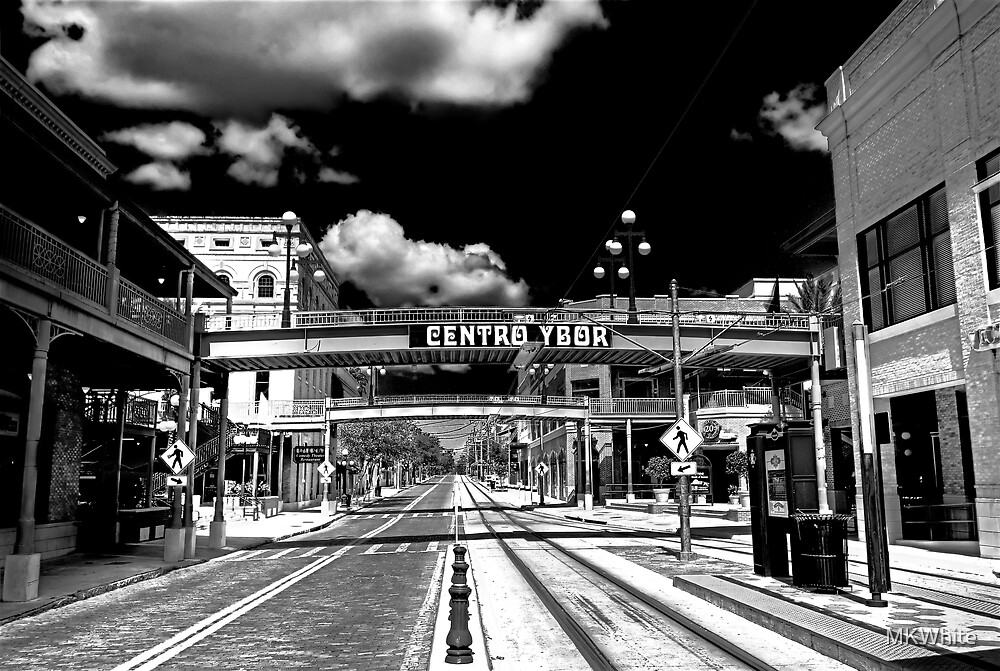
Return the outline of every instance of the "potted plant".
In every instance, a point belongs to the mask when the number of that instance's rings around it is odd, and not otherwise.
[[[725,472],[738,478],[738,487],[737,494],[741,507],[745,508],[749,508],[748,473],[749,464],[747,452],[738,450],[731,453],[726,457],[725,464]]]
[[[654,485],[653,493],[657,503],[666,503],[669,499],[670,490],[663,487],[655,487],[662,484],[670,475],[670,462],[675,460],[665,456],[657,456],[651,458],[647,463],[644,469],[644,473],[650,477]]]
[[[728,486],[729,504],[734,506],[739,504],[739,489],[737,485],[733,484]]]

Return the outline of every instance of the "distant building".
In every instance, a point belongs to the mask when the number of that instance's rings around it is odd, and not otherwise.
[[[152,219],[214,272],[218,278],[237,291],[231,302],[231,314],[273,314],[283,310],[285,293],[289,292],[290,312],[339,310],[340,285],[337,277],[306,227],[294,222],[289,241],[285,221],[278,217],[160,216]],[[284,510],[314,504],[323,496],[315,464],[295,462],[294,448],[323,445],[323,401],[327,396],[339,398],[358,394],[356,381],[346,370],[334,368],[232,372],[229,377],[229,420],[253,426],[265,426],[274,435],[272,449],[259,455],[258,478],[265,479],[275,495],[280,487]],[[233,468],[227,467],[227,479],[252,481],[251,473],[240,473],[240,469],[251,470],[252,462],[237,455],[231,459]],[[227,302],[207,300],[200,303],[199,311],[209,314],[226,313]],[[295,250],[301,243],[312,247],[311,254],[301,260]],[[208,469],[203,484],[206,490],[214,487],[214,469]],[[290,244],[293,276],[288,278],[286,251]],[[281,253],[273,257],[268,249],[276,243]]]
[[[881,461],[888,536],[891,542],[934,541],[967,552],[970,545],[982,556],[1000,558],[1000,402],[995,343],[980,340],[976,332],[995,323],[1000,313],[1000,67],[1000,4],[996,0],[944,3],[934,0],[903,0],[879,28],[827,81],[829,113],[818,127],[828,139],[833,164],[838,242],[845,325],[860,320],[869,326],[876,434]],[[856,401],[852,395],[852,452],[858,459]],[[847,367],[851,392],[857,389],[853,363]],[[847,338],[847,361],[854,361],[853,339]]]

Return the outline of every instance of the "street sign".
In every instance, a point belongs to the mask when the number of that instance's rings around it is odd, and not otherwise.
[[[540,462],[536,467],[538,474],[543,476],[548,473],[549,467],[545,464]]]
[[[320,479],[320,483],[323,484],[328,484],[332,483],[332,478],[330,477],[321,477]]]
[[[676,422],[660,437],[660,442],[664,445],[680,459],[685,460],[702,444],[703,438],[691,425],[682,418],[678,418]]]
[[[328,480],[330,476],[331,476],[335,469],[332,463],[326,460],[317,467],[317,469],[320,475]]]
[[[670,462],[670,474],[673,476],[688,475],[692,475],[698,472],[697,466],[697,462],[691,461],[684,462]]]
[[[322,463],[326,458],[326,452],[324,446],[311,446],[306,445],[302,446],[297,446],[293,448],[293,460],[297,463]]]
[[[171,476],[167,476],[166,481],[166,486],[186,486],[187,482],[186,476],[178,476],[175,475]]]
[[[161,456],[161,458],[175,475],[179,474],[182,471],[194,460],[195,454],[188,448],[184,442],[178,439]]]

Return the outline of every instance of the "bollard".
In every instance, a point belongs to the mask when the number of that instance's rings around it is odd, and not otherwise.
[[[451,625],[446,640],[448,647],[445,662],[451,664],[469,664],[473,662],[471,646],[472,636],[468,628],[469,612],[469,597],[472,589],[468,587],[466,575],[470,565],[463,560],[468,550],[460,545],[454,547],[455,561],[452,566],[454,571],[452,579],[452,585],[449,589],[451,611],[449,618]]]

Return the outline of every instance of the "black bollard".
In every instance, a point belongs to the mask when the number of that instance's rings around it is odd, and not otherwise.
[[[472,635],[468,628],[469,612],[469,597],[472,589],[468,587],[466,575],[470,565],[463,560],[467,552],[466,548],[457,544],[454,549],[455,561],[452,566],[454,571],[452,579],[452,585],[449,589],[451,611],[449,618],[451,625],[446,640],[448,647],[445,662],[451,664],[469,664],[473,662],[473,653],[471,649]]]

